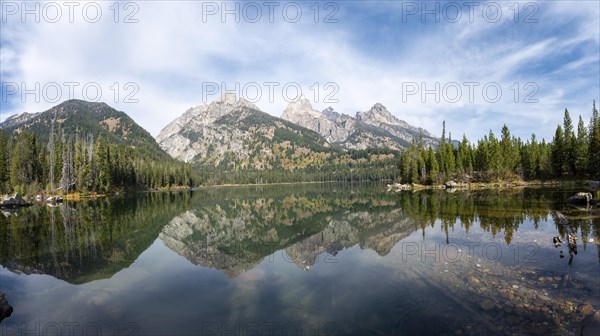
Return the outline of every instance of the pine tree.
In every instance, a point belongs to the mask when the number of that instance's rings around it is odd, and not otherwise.
[[[589,144],[588,148],[589,158],[589,172],[592,178],[596,177],[600,177],[600,117],[594,101],[593,103],[592,116],[590,121],[589,130]]]
[[[95,160],[94,151],[94,139],[93,134],[89,133],[85,145],[85,164],[83,176],[84,176],[84,186],[85,190],[95,192],[96,190],[97,168]]]
[[[403,152],[401,158],[400,166],[401,170],[401,178],[404,183],[419,183],[419,165],[418,152],[414,140],[411,147]]]
[[[449,142],[443,147],[444,155],[443,154],[444,160],[443,171],[446,179],[447,179],[451,176],[450,175],[454,173],[456,169],[456,160],[454,152],[454,147],[452,143],[451,133],[450,135],[449,133]]]
[[[423,141],[422,133],[421,129],[419,133],[418,155],[419,180],[422,184],[426,183],[427,177],[427,168],[425,162],[425,157],[426,153]]]
[[[8,180],[9,174],[8,175],[9,160],[8,145],[8,141],[5,132],[3,128],[0,132],[0,192],[4,193],[4,192],[8,191]]]
[[[463,137],[459,146],[457,158],[457,166],[460,161],[460,166],[462,169],[461,173],[472,174],[473,168],[472,158],[471,147],[465,135],[463,133]]]
[[[12,185],[15,191],[23,193],[26,191],[26,187],[40,181],[40,169],[39,158],[37,152],[37,143],[35,134],[30,132],[24,131],[19,134],[12,155],[10,175]]]
[[[446,151],[446,144],[445,133],[446,135],[445,119],[443,122],[443,127],[441,139],[436,153],[437,155],[437,160],[440,168],[440,172],[444,174],[444,169],[446,166],[446,157],[445,159]]]
[[[64,131],[61,130],[61,136],[57,138],[54,144],[54,169],[53,167],[55,184],[53,192],[58,188],[62,175],[63,159],[63,151],[65,142],[65,138]]]
[[[98,158],[100,187],[104,192],[109,191],[113,184],[112,176],[113,178],[110,150],[110,146],[108,146],[103,138],[99,138],[96,153],[98,154]],[[151,183],[147,182],[146,186],[149,186]]]
[[[484,135],[483,139],[478,140],[477,145],[475,149],[474,164],[474,170],[479,172],[484,173],[490,170],[490,145],[488,135]]]
[[[539,176],[541,171],[540,162],[540,146],[537,142],[535,134],[532,134],[531,138],[524,147],[522,151],[522,163],[523,171],[524,175],[528,178],[535,178]]]
[[[61,178],[60,183],[60,187],[65,194],[73,190],[76,182],[74,165],[73,148],[73,142],[69,139],[64,146],[62,170]]]
[[[538,147],[539,149],[539,171],[538,176],[550,176],[552,169],[551,160],[550,162],[551,156],[551,145],[547,143],[543,138],[542,141]]]
[[[564,160],[565,153],[564,138],[563,131],[560,125],[556,129],[555,135],[553,139],[551,155],[551,162],[552,168],[554,175],[558,176],[562,176],[565,165]]]
[[[427,172],[426,165],[424,157],[424,153],[422,156],[419,152],[418,161],[419,177],[419,181],[422,185],[423,184],[427,183]],[[187,182],[182,184],[187,184]]]
[[[85,176],[87,172],[87,169],[85,160],[86,156],[85,151],[85,147],[78,135],[75,140],[74,163],[74,172],[76,185],[75,183],[75,190],[86,191],[85,184]]]
[[[428,173],[428,177],[427,180],[429,184],[435,184],[439,183],[439,165],[434,151],[432,147],[427,148],[427,154],[426,165]]]
[[[49,163],[48,181],[50,190],[54,190],[54,186],[55,170],[54,172],[55,164],[55,138],[54,140],[55,128],[54,121],[52,121],[51,129],[49,137],[48,145]]]
[[[521,165],[523,169],[523,176],[527,178],[531,178],[534,174],[533,172],[534,168],[533,169],[532,151],[532,147],[530,141],[528,140],[525,144],[522,149],[520,158],[521,162]]]
[[[493,175],[495,180],[499,179],[503,166],[502,151],[501,146],[494,134],[490,129],[489,138],[488,154],[489,156],[489,170]]]
[[[564,166],[563,168],[567,173],[571,175],[575,173],[576,153],[575,151],[576,143],[576,138],[574,133],[572,121],[570,117],[569,113],[566,108],[564,114],[563,127],[564,125],[563,132],[563,162]]]
[[[410,179],[411,183],[415,183],[415,184],[419,182],[419,176],[418,161],[414,156],[411,160]]]
[[[575,152],[575,171],[577,175],[581,175],[585,174],[588,168],[588,157],[589,159],[588,149],[589,141],[587,131],[583,121],[580,114],[579,119],[577,133],[577,138]]]
[[[500,144],[501,149],[500,166],[500,170],[504,175],[509,174],[514,172],[516,167],[517,159],[516,151],[513,145],[511,137],[510,132],[506,124],[502,128],[501,134],[502,132]]]
[[[48,161],[49,156],[48,150],[46,146],[39,146],[38,156],[36,159],[38,163],[38,170],[37,181],[39,181],[39,189],[45,189],[47,182],[49,178],[49,159]],[[39,190],[31,190],[36,192]]]

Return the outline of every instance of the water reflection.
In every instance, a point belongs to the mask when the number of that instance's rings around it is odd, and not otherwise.
[[[177,334],[218,332],[224,324],[229,330],[249,325],[270,322],[282,327],[298,325],[321,334],[388,334],[399,333],[576,334],[593,323],[598,305],[600,220],[598,214],[562,206],[571,192],[535,189],[446,193],[442,191],[384,193],[381,186],[354,186],[333,184],[286,187],[211,188],[179,193],[148,193],[119,198],[65,204],[60,207],[34,207],[0,219],[0,256],[0,264],[7,269],[9,302],[19,304],[32,299],[29,310],[47,295],[42,289],[32,291],[34,298],[14,290],[27,280],[17,274],[46,274],[78,286],[57,289],[51,300],[93,306],[87,310],[69,312],[70,316],[103,317],[103,323],[140,321],[140,333]],[[17,314],[5,321],[31,322],[31,317],[16,308]],[[566,215],[567,226],[554,217],[557,210]],[[559,237],[566,243],[555,247],[553,237]],[[558,249],[573,258],[558,258]],[[50,311],[45,320],[58,319]],[[97,306],[107,310],[98,316]]]
[[[253,268],[265,258],[277,251],[284,250],[291,261],[303,269],[309,269],[315,262],[318,256],[325,252],[334,256],[341,250],[355,245],[375,251],[381,256],[386,256],[397,243],[415,231],[420,230],[425,238],[426,229],[435,227],[438,222],[444,232],[446,243],[450,243],[453,230],[460,228],[468,232],[475,222],[483,231],[491,233],[493,238],[500,235],[507,245],[511,243],[514,234],[525,221],[531,221],[536,229],[541,221],[555,221],[557,235],[570,239],[569,254],[577,247],[572,233],[580,231],[584,248],[589,241],[598,242],[598,217],[593,214],[565,212],[573,216],[568,226],[562,225],[552,217],[552,209],[562,209],[563,192],[547,190],[525,190],[462,192],[450,194],[443,192],[429,192],[386,194],[373,191],[354,194],[340,187],[337,191],[291,193],[256,196],[255,190],[250,190],[245,195],[236,189],[232,190],[227,189],[202,191],[197,196],[203,202],[195,202],[193,208],[175,217],[164,227],[159,236],[169,247],[195,264],[218,269],[233,277]]]
[[[392,195],[363,193],[357,194],[324,190],[304,193],[290,193],[256,196],[252,190],[246,195],[239,195],[239,191],[219,190],[226,197],[216,198],[213,191],[203,191],[200,197],[203,201],[190,210],[174,218],[164,227],[159,237],[169,247],[195,264],[218,269],[234,278],[258,265],[264,258],[280,250],[285,251],[286,258],[303,269],[309,269],[323,252],[333,255],[344,249],[357,245],[374,250],[380,255],[387,255],[393,246],[416,229],[414,225],[398,207],[398,198]]]
[[[186,193],[169,194],[163,193],[148,193],[142,195],[82,202],[68,202],[55,207],[36,206],[18,211],[7,217],[0,217],[0,238],[4,242],[0,247],[0,264],[16,273],[27,274],[47,274],[74,284],[85,283],[93,280],[109,278],[120,270],[132,264],[142,252],[151,245],[166,222],[189,206],[190,194]]]

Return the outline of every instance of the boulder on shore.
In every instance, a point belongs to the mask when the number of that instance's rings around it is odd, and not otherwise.
[[[0,322],[5,318],[10,317],[13,311],[13,309],[8,303],[5,297],[5,293],[0,292]]]
[[[594,181],[590,180],[589,183],[589,189],[592,191],[596,191],[600,190],[600,181]]]
[[[581,192],[580,192],[575,195],[568,198],[566,202],[568,203],[566,204],[577,205],[581,205],[586,206],[590,205],[591,202],[593,197],[591,193]]]
[[[394,191],[411,190],[412,188],[413,187],[409,184],[405,184],[395,183],[393,184],[389,184],[387,185],[388,189],[388,191]]]
[[[14,194],[16,195],[10,196],[6,195],[0,202],[0,206],[3,207],[20,207],[33,205],[31,203],[27,202],[17,193]]]
[[[63,202],[63,198],[59,196],[50,196],[52,197],[48,197],[46,201],[49,203],[61,203]]]
[[[456,188],[458,187],[458,183],[452,180],[448,181],[444,184],[446,188]]]

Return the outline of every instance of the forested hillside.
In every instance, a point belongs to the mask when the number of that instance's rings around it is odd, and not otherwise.
[[[0,192],[9,192],[14,191],[31,194],[43,190],[64,193],[73,192],[88,193],[92,192],[99,193],[121,190],[133,190],[179,186],[193,186],[195,183],[191,169],[187,165],[172,158],[161,149],[150,134],[138,125],[124,113],[116,110],[103,103],[95,103],[76,100],[69,100],[47,111],[20,119],[10,118],[1,124],[0,139]]]

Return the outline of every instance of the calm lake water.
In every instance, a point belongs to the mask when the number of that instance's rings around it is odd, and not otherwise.
[[[329,184],[261,187],[213,188],[171,193],[142,193],[121,197],[63,204],[59,207],[38,206],[0,215],[0,288],[15,311],[0,324],[1,335],[259,335],[432,335],[575,334],[592,332],[599,326],[600,308],[600,215],[565,206],[573,190],[541,189],[448,192],[432,191],[386,193],[383,185]],[[558,225],[552,213],[560,210],[570,221],[570,227]],[[577,254],[568,248],[568,230],[575,231]],[[560,236],[564,243],[556,248],[552,240]]]

